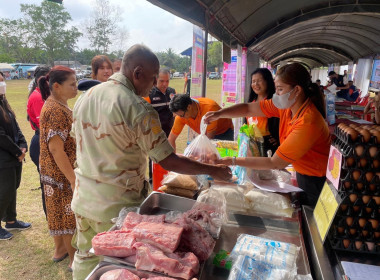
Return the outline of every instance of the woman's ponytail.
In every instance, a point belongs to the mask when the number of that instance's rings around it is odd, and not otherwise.
[[[311,98],[310,99],[321,114],[325,119],[326,117],[326,108],[325,99],[322,92],[319,87],[316,83],[311,83],[309,87],[305,90],[305,94],[307,98]]]
[[[38,86],[41,92],[42,99],[46,101],[48,97],[49,97],[51,93],[49,85],[49,75],[47,75],[39,78],[38,82]]]

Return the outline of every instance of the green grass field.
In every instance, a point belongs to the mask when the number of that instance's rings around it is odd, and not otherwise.
[[[48,233],[48,229],[42,207],[41,196],[41,190],[36,190],[39,186],[39,180],[37,171],[35,166],[31,160],[28,153],[23,168],[21,184],[18,190],[17,205],[18,219],[32,223],[32,228],[23,232],[16,232],[11,240],[0,242],[0,280],[57,279],[71,279],[71,273],[67,272],[68,258],[60,263],[55,263],[51,260],[54,248],[53,240]],[[11,81],[7,81],[7,91],[6,96],[13,110],[15,111],[19,125],[29,144],[34,133],[26,119],[26,108],[28,92],[27,89],[30,80],[15,80]],[[220,105],[221,95],[221,80],[207,80],[207,97],[216,100]],[[187,129],[186,128],[177,140],[177,152],[181,153],[186,146],[187,138]],[[184,79],[174,79],[169,84],[179,93],[183,92]],[[70,107],[73,107],[75,100],[69,102]]]

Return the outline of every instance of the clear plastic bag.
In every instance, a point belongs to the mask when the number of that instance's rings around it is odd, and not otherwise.
[[[275,267],[270,263],[265,262],[254,259],[247,256],[240,255],[234,263],[232,267],[229,275],[228,280],[252,280],[250,279],[259,280],[293,280],[295,276],[293,271],[288,271],[284,269],[280,269]]]
[[[237,260],[240,255],[247,256],[256,260],[257,261],[265,262],[272,265],[277,269],[281,269],[289,271],[295,271],[295,275],[297,274],[296,263],[297,258],[300,248],[294,244],[272,240],[251,235],[245,234],[241,234],[238,238],[236,243],[230,255],[233,260]]]
[[[124,221],[129,212],[133,212],[137,213],[139,212],[139,208],[137,207],[125,207],[120,210],[119,215],[117,218],[114,218],[115,220],[114,219],[116,230],[120,230],[123,226]]]
[[[292,217],[294,209],[289,199],[283,195],[271,192],[264,191],[257,189],[252,189],[246,193],[245,196],[250,202],[251,210],[256,212],[269,214],[278,216],[287,217]]]
[[[203,195],[198,197],[197,202],[193,206],[191,210],[187,214],[188,216],[196,221],[215,238],[218,238],[219,236],[222,225],[226,223],[228,219],[226,209],[226,199],[213,189],[206,190]]]
[[[200,128],[201,134],[196,137],[189,145],[184,152],[184,156],[194,159],[203,163],[215,164],[217,160],[221,158],[216,148],[211,141],[206,135],[207,124],[204,123],[204,116],[201,121],[201,126]]]

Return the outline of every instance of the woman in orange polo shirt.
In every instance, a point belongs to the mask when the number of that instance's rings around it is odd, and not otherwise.
[[[325,106],[323,97],[317,85],[312,83],[309,72],[299,63],[287,64],[278,70],[275,80],[276,92],[271,100],[264,100],[259,103],[240,104],[207,114],[206,122],[214,121],[220,118],[229,118],[249,116],[270,117],[280,117],[280,145],[272,158],[224,158],[219,162],[229,165],[238,165],[255,169],[284,169],[287,165],[292,164],[297,173],[298,186],[305,191],[306,195],[302,203],[314,207],[324,184],[330,144],[330,135],[325,119]]]
[[[275,86],[271,72],[266,68],[257,68],[251,75],[251,89],[249,98],[248,102],[261,102],[262,100],[266,100],[271,99],[275,91]],[[248,116],[246,117],[248,125],[255,124],[263,137],[264,141],[264,150],[266,155],[267,151],[271,150],[273,155],[278,148],[279,142],[279,118],[275,117],[270,118],[264,117]]]

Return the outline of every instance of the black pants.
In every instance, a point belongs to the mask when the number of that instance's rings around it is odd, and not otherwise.
[[[30,145],[30,156],[33,162],[36,166],[37,168],[38,173],[39,171],[39,166],[40,146],[39,133],[40,132],[36,131],[34,136],[32,137]],[[46,217],[46,207],[45,200],[44,189],[42,184],[40,180],[41,193],[43,209]]]
[[[304,175],[303,175],[297,172],[296,174],[297,182],[299,187],[304,190],[304,191],[305,192],[300,194],[300,202],[302,205],[306,205],[310,206],[314,208],[317,202],[322,189],[326,180],[326,176],[320,177]]]
[[[17,212],[16,211],[16,204],[17,190],[20,184],[21,178],[22,169],[22,165],[8,168],[0,168],[0,220],[7,222],[12,221],[16,221]]]

